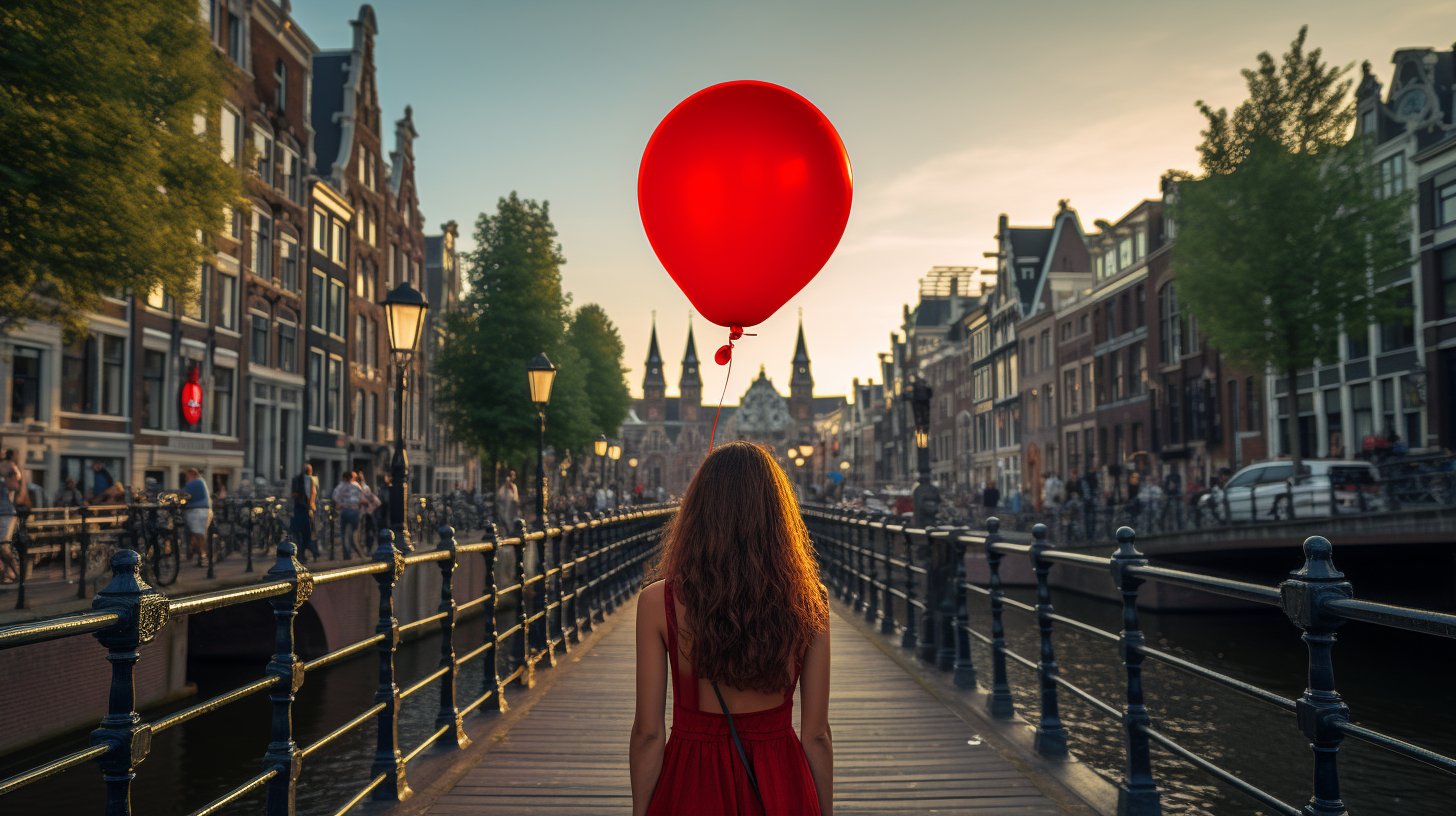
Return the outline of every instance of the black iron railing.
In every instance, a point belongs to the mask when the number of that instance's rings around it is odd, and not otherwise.
[[[1359,600],[1332,561],[1332,547],[1326,539],[1314,536],[1304,541],[1304,565],[1276,588],[1154,566],[1134,547],[1135,532],[1126,526],[1117,531],[1118,548],[1109,558],[1056,550],[1048,543],[1046,527],[1036,524],[1030,546],[1001,540],[999,519],[989,518],[985,535],[954,528],[912,529],[866,512],[806,507],[803,512],[820,559],[823,575],[843,599],[888,634],[901,633],[903,644],[942,670],[953,671],[956,686],[976,688],[977,674],[971,658],[970,637],[990,647],[991,669],[987,699],[988,714],[999,719],[1014,716],[1014,706],[1006,669],[1008,659],[1038,673],[1039,709],[1033,715],[1036,750],[1047,756],[1066,755],[1068,736],[1057,707],[1062,689],[1123,726],[1126,763],[1119,785],[1119,815],[1148,816],[1162,813],[1161,794],[1152,770],[1151,747],[1156,745],[1278,813],[1290,816],[1343,816],[1337,751],[1345,738],[1353,738],[1455,775],[1456,760],[1353,723],[1335,685],[1331,656],[1338,627],[1353,620],[1456,639],[1456,616]],[[1142,666],[1150,658],[1295,714],[1297,726],[1309,741],[1315,757],[1312,796],[1303,808],[1288,804],[1155,729],[1144,701]],[[1301,631],[1309,653],[1306,691],[1299,699],[1290,699],[1146,645],[1140,628],[1137,604],[1140,586],[1150,580],[1280,608]],[[1055,628],[1060,624],[1115,644],[1126,672],[1126,700],[1120,707],[1098,698],[1061,675],[1055,657]],[[1122,600],[1122,631],[1111,632],[1053,612],[1047,575],[1055,567],[1107,571]],[[1041,651],[1035,660],[1007,649],[1005,640],[1004,611],[1008,607],[1035,615]],[[1001,564],[1005,557],[1028,557],[1038,585],[1035,605],[1004,597]],[[989,570],[988,587],[966,582],[965,553],[969,547],[984,552]],[[990,632],[980,632],[969,626],[969,595],[986,596],[990,611]]]
[[[397,801],[411,794],[406,779],[407,764],[437,742],[458,750],[469,744],[462,718],[489,703],[504,711],[508,685],[531,687],[538,664],[555,666],[581,637],[629,597],[640,585],[641,565],[655,551],[662,526],[675,508],[645,505],[627,512],[600,514],[527,533],[518,523],[515,536],[501,540],[489,526],[484,541],[461,545],[452,526],[441,526],[438,546],[406,555],[395,550],[391,531],[381,531],[370,562],[312,573],[298,561],[292,540],[280,538],[275,562],[261,583],[171,600],[141,578],[139,553],[123,548],[112,557],[112,582],[93,599],[93,611],[0,629],[0,650],[92,633],[107,648],[112,677],[106,715],[86,748],[0,781],[0,812],[6,793],[94,760],[100,765],[106,785],[107,816],[129,815],[131,786],[156,734],[266,690],[272,702],[271,739],[262,753],[265,769],[192,814],[207,816],[265,787],[268,816],[292,815],[300,769],[309,757],[372,718],[378,735],[369,783],[336,812],[341,815],[366,798]],[[137,711],[133,673],[140,645],[151,641],[172,619],[265,598],[272,604],[276,622],[276,651],[260,679],[150,722]],[[372,706],[309,746],[294,742],[291,707],[307,673],[373,648],[379,653],[380,684]],[[293,618],[317,586],[371,574],[380,587],[376,634],[304,663],[295,653]],[[434,562],[442,574],[440,603],[436,614],[402,625],[394,615],[393,589],[409,568]],[[395,680],[394,655],[404,633],[436,624],[442,632],[440,669],[402,690]],[[438,682],[441,702],[433,734],[406,753],[397,736],[401,701]],[[457,603],[452,578],[463,557],[477,554],[485,557],[485,591],[478,597]],[[488,618],[484,641],[456,656],[455,620],[477,606]],[[463,664],[484,659],[484,689],[461,706],[457,682]],[[504,550],[515,550],[518,579],[508,586],[498,586],[497,557]],[[513,603],[513,620],[502,624],[495,611]],[[7,700],[8,706],[24,706],[24,700]],[[412,513],[422,525],[426,513]]]
[[[147,496],[128,496],[124,505],[41,508],[18,507],[13,543],[20,566],[15,609],[27,608],[30,604],[26,585],[37,562],[58,563],[64,580],[75,578],[77,598],[87,598],[93,579],[103,578],[112,555],[122,548],[139,552],[141,577],[154,586],[169,586],[177,580],[188,552],[182,493],[164,492]],[[213,518],[206,544],[208,579],[216,578],[216,565],[233,557],[245,560],[244,572],[254,572],[254,557],[267,558],[290,533],[294,508],[291,498],[283,495],[212,499]],[[412,496],[406,522],[412,538],[428,547],[435,543],[435,531],[444,525],[454,526],[460,535],[482,530],[495,519],[489,503],[466,494]],[[322,499],[312,514],[312,537],[328,560],[345,559],[338,513],[331,499]],[[361,514],[360,529],[350,532],[359,552],[367,556],[379,531],[372,514]]]

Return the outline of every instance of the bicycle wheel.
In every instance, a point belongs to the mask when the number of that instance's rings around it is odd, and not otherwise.
[[[150,552],[153,566],[152,570],[158,584],[162,586],[169,586],[177,580],[180,570],[181,541],[179,531],[174,528],[160,531],[155,538]]]

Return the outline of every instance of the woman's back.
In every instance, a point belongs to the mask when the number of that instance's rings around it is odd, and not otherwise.
[[[765,450],[746,443],[731,443],[715,449],[701,465],[663,539],[663,557],[656,569],[661,580],[646,586],[639,597],[637,632],[637,714],[633,726],[632,761],[634,816],[691,813],[707,816],[771,813],[781,816],[821,816],[832,812],[832,752],[828,721],[829,669],[828,602],[788,478]],[[673,692],[671,738],[663,740],[666,689],[670,681]],[[795,690],[799,690],[802,738],[793,728]]]
[[[678,677],[685,681],[691,680],[696,688],[696,700],[693,707],[704,712],[722,713],[711,681],[698,676],[693,669],[685,644],[691,643],[693,631],[687,606],[671,591],[671,587],[664,582],[665,603],[669,598],[673,608],[667,611],[669,628],[675,628],[676,637],[669,640],[669,648],[675,642],[676,647],[675,668]],[[719,688],[731,713],[744,712],[755,712],[774,708],[783,704],[785,700],[785,692],[766,692],[754,689],[743,689],[720,683]],[[790,661],[789,670],[796,683],[799,672],[799,661]],[[791,698],[793,689],[791,684],[786,690]]]

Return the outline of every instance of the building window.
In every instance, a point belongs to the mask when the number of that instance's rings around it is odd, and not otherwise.
[[[255,211],[253,215],[252,230],[252,267],[254,274],[266,279],[272,279],[272,219],[268,215]]]
[[[238,280],[235,269],[231,272],[221,266],[217,271],[218,295],[218,321],[219,327],[231,331],[236,331],[237,327],[238,289]]]
[[[310,350],[309,355],[307,377],[307,385],[309,397],[309,415],[308,422],[311,427],[323,428],[324,406],[323,384],[324,380],[324,356],[322,351],[316,350]]]
[[[1438,190],[1436,195],[1437,205],[1436,219],[1438,227],[1456,223],[1456,181],[1445,185]]]
[[[289,311],[280,309],[278,321],[278,367],[285,372],[292,373],[297,373],[297,324],[295,316]]]
[[[1125,387],[1126,379],[1124,358],[1122,353],[1118,352],[1114,352],[1112,365],[1113,369],[1113,379],[1112,396],[1113,400],[1120,400],[1126,397]]]
[[[173,297],[168,293],[159,285],[148,292],[146,302],[148,307],[162,311],[171,312],[173,308]]]
[[[327,256],[328,252],[329,218],[325,212],[316,207],[312,213],[312,245],[313,249]]]
[[[277,59],[274,75],[275,86],[274,103],[278,111],[282,112],[286,111],[287,95],[287,68],[282,59]]]
[[[1181,386],[1175,382],[1165,389],[1167,394],[1168,402],[1167,416],[1168,420],[1168,443],[1173,444],[1181,443],[1181,423],[1182,413],[1180,403]]]
[[[335,356],[330,356],[327,363],[327,380],[325,400],[325,414],[329,429],[334,430],[342,430],[343,366],[342,358]]]
[[[1133,239],[1129,237],[1121,240],[1118,245],[1119,265],[1122,268],[1126,268],[1132,264],[1133,260]]]
[[[330,238],[330,259],[340,266],[347,266],[347,238],[348,234],[345,224],[337,219],[331,219]]]
[[[1247,403],[1246,409],[1248,430],[1258,432],[1260,420],[1259,404],[1254,385],[1254,376],[1248,376],[1245,382],[1245,396]]]
[[[203,264],[198,266],[194,278],[194,285],[196,289],[196,295],[187,302],[184,311],[185,316],[198,321],[206,320],[206,311],[210,296],[209,286],[211,275],[210,266]]]
[[[1141,259],[1147,255],[1147,236],[1145,227],[1140,227],[1135,234],[1135,255],[1136,259]]]
[[[220,113],[221,156],[224,161],[230,164],[236,165],[240,139],[239,120],[238,114],[224,105]]]
[[[239,16],[231,13],[228,16],[228,32],[229,54],[240,67],[246,68],[245,53],[246,41],[243,22]]]
[[[61,376],[61,410],[72,412],[91,412],[91,390],[88,386],[88,371],[94,352],[95,340],[91,337],[83,337],[66,346],[63,350]]]
[[[143,378],[142,413],[143,427],[147,429],[163,429],[166,400],[164,390],[166,366],[166,356],[163,352],[148,349],[143,352]]]
[[[1104,307],[1105,331],[1105,339],[1110,340],[1118,335],[1116,322],[1117,310],[1117,301],[1115,297],[1107,300]]]
[[[1414,326],[1412,320],[1392,325],[1381,325],[1379,329],[1381,352],[1388,352],[1406,348],[1414,345]],[[1412,303],[1410,290],[1407,286],[1396,302],[1399,307],[1411,309]],[[1443,292],[1442,302],[1444,306],[1446,287],[1443,268],[1443,279],[1441,283]]]
[[[227,436],[231,436],[234,432],[234,369],[214,366],[212,380],[211,410],[212,414],[210,433]]]
[[[307,296],[308,322],[311,327],[325,333],[327,329],[325,314],[326,304],[327,279],[321,271],[315,269],[311,271]]]
[[[254,147],[256,152],[254,168],[264,182],[271,185],[273,181],[273,142],[272,137],[260,128],[254,127]]]
[[[371,392],[368,396],[368,411],[366,421],[365,438],[372,440],[378,440],[379,398],[377,394]]]
[[[355,360],[356,364],[363,366],[367,364],[367,342],[368,338],[367,325],[368,319],[363,313],[356,316],[356,330],[355,341],[356,345],[355,354]]]
[[[1350,443],[1350,447],[1364,448],[1365,440],[1375,434],[1372,409],[1371,388],[1369,383],[1351,386],[1350,391],[1354,422],[1354,437]]]
[[[1386,197],[1402,193],[1406,190],[1404,159],[1403,154],[1397,154],[1377,163],[1377,182],[1380,187],[1381,194]]]
[[[366,438],[365,427],[365,401],[363,389],[357,389],[355,395],[353,403],[353,431],[355,436],[362,439]]]
[[[345,337],[346,302],[344,285],[339,281],[330,278],[329,283],[328,308],[328,329],[330,334],[339,337]]]
[[[1158,300],[1159,308],[1160,333],[1162,349],[1161,360],[1162,364],[1170,364],[1178,361],[1181,357],[1183,336],[1182,317],[1177,296],[1176,285],[1171,283],[1164,286],[1159,292]]]
[[[1441,251],[1437,257],[1439,295],[1438,300],[1441,306],[1443,317],[1456,317],[1456,246]]]
[[[297,291],[298,287],[298,251],[296,241],[288,236],[280,236],[279,246],[280,260],[280,273],[279,280],[281,287],[290,292]]]
[[[262,366],[269,366],[269,321],[266,316],[255,313],[252,315],[251,358],[251,363]]]
[[[377,328],[378,324],[375,320],[370,319],[367,324],[366,358],[368,369],[373,370],[379,367],[378,353]]]
[[[96,333],[65,347],[62,363],[61,409],[66,411],[117,416],[124,416],[123,394],[125,386],[126,338]]]
[[[301,183],[300,160],[297,152],[290,148],[279,145],[279,174],[281,175],[280,184],[289,200],[301,204]]]

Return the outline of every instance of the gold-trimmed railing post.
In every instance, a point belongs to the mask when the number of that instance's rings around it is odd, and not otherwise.
[[[444,617],[441,623],[441,644],[440,667],[449,669],[440,679],[439,709],[435,722],[436,729],[454,726],[446,736],[447,742],[457,748],[466,748],[471,742],[466,735],[462,719],[457,706],[457,685],[460,667],[454,648],[454,637],[457,614],[457,605],[453,598],[453,577],[458,568],[457,542],[454,528],[447,525],[439,528],[439,542],[436,549],[449,552],[449,558],[437,562],[441,572],[441,599],[438,610]]]
[[[110,627],[94,634],[107,649],[112,671],[107,712],[98,729],[91,734],[91,745],[106,745],[109,750],[98,758],[106,786],[106,816],[130,816],[130,791],[137,767],[150,752],[152,725],[142,722],[137,711],[134,672],[141,644],[151,641],[168,621],[169,601],[143,580],[139,573],[140,556],[133,550],[121,550],[111,557],[113,579],[93,600],[93,609],[118,614],[119,620]]]
[[[265,673],[278,679],[268,691],[273,706],[270,741],[263,760],[264,769],[277,771],[267,785],[266,816],[292,816],[295,812],[296,786],[302,767],[302,754],[294,739],[291,716],[293,702],[304,680],[304,666],[295,653],[294,625],[298,609],[309,599],[313,588],[313,577],[296,559],[296,544],[286,538],[278,546],[276,563],[266,572],[267,580],[293,583],[293,592],[270,598],[276,620],[275,650]]]
[[[384,704],[377,718],[377,744],[371,774],[374,778],[382,775],[386,778],[373,792],[373,799],[385,801],[402,801],[412,794],[406,780],[405,765],[399,746],[398,723],[401,698],[395,675],[394,657],[400,641],[399,624],[394,614],[393,587],[405,570],[404,556],[393,547],[393,530],[387,528],[380,531],[377,548],[372,557],[375,562],[384,564],[388,567],[375,575],[379,590],[379,617],[375,633],[384,636],[378,645],[380,683],[374,698],[375,704]]]

